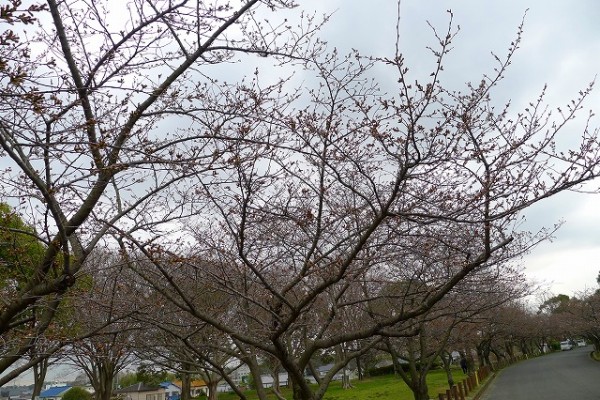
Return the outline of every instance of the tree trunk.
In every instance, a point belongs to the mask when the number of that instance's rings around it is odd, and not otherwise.
[[[413,393],[414,400],[429,400],[428,387],[424,378],[421,378],[414,382],[414,387],[410,387]]]
[[[342,388],[345,389],[349,389],[353,388],[352,384],[351,384],[349,375],[347,373],[346,368],[343,369],[342,380]]]
[[[492,364],[490,360],[490,353],[492,349],[488,340],[487,340],[483,342],[478,346],[477,347],[477,353],[479,360],[480,366],[487,365],[491,367],[492,367]]]
[[[505,344],[505,348],[508,355],[508,356],[510,363],[513,363],[515,361],[514,350],[514,345],[512,341],[507,341]]]
[[[96,357],[90,358],[91,364],[88,368],[84,368],[84,371],[88,378],[94,390],[94,398],[97,400],[110,400],[112,396],[113,386],[113,380],[118,372],[116,364],[106,359],[100,359]]]
[[[182,373],[181,377],[182,381],[181,394],[181,400],[190,400],[191,398],[191,377],[189,373],[185,372],[186,373]],[[187,365],[184,367],[186,371],[190,368]]]
[[[100,367],[99,370],[98,383],[99,383],[98,387],[93,388],[96,392],[96,400],[111,400],[112,396],[113,373],[110,371],[114,371],[114,369],[108,366],[104,368]]]
[[[272,392],[276,397],[279,400],[286,400],[285,396],[278,391],[273,389]]]
[[[594,348],[596,353],[600,353],[600,338],[596,336],[595,336],[591,338],[593,343]]]
[[[42,390],[48,368],[48,359],[44,359],[39,363],[33,366],[34,376],[34,384],[32,396],[32,400],[38,398]]]
[[[357,368],[358,380],[361,381],[364,379],[361,360],[362,357],[360,356],[356,358],[356,364]]]
[[[451,370],[451,355],[449,354],[445,354],[440,357],[442,360],[446,374],[449,387],[451,387],[454,385],[454,381],[453,376]]]
[[[314,366],[312,362],[309,361],[308,366],[308,368],[311,374],[317,383],[318,384],[320,385],[321,383],[321,378],[318,372]]]
[[[315,400],[315,397],[308,386],[305,382],[298,382],[294,374],[289,374],[289,379],[293,392],[293,400]]]
[[[265,390],[262,380],[261,373],[256,356],[253,354],[245,358],[244,360],[247,364],[250,370],[250,374],[252,375],[254,385],[254,389],[257,395],[260,400],[267,400],[267,393]]]
[[[284,396],[281,394],[280,390],[279,369],[280,368],[276,367],[272,369],[271,368],[271,373],[273,380],[272,392],[274,393],[278,400],[286,400]]]
[[[386,343],[388,351],[392,356],[395,371],[409,387],[413,394],[414,400],[429,400],[428,389],[426,381],[426,377],[428,370],[420,363],[424,360],[417,360],[414,338],[407,338],[405,359],[408,361],[407,371],[405,371],[399,363],[400,354],[399,354],[389,340]]]
[[[218,380],[212,380],[208,382],[206,382],[208,390],[207,399],[208,400],[217,400],[218,396],[217,388],[218,384]]]
[[[279,373],[279,369],[277,368],[276,368],[272,370],[271,373],[273,380],[273,389],[277,391],[281,390],[280,389]]]

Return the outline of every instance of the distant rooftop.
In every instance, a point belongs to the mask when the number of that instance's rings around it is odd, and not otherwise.
[[[162,388],[159,386],[150,386],[143,383],[137,383],[117,390],[116,389],[115,393],[129,393],[136,392],[157,391],[155,390]]]
[[[71,389],[71,386],[65,385],[67,386],[58,386],[49,388],[41,392],[39,397],[41,398],[48,397],[55,397],[60,396],[70,389]]]

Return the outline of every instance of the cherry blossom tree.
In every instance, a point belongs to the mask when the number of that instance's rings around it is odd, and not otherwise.
[[[229,4],[216,4],[197,1],[114,1],[34,2],[12,0],[2,6],[0,60],[0,155],[2,162],[0,201],[13,205],[27,223],[35,227],[36,238],[45,249],[40,261],[31,266],[33,272],[26,284],[4,290],[0,310],[0,335],[7,337],[19,331],[22,337],[37,337],[55,316],[57,305],[75,283],[87,257],[97,244],[119,235],[141,237],[152,243],[152,236],[169,231],[168,222],[186,215],[186,198],[177,195],[185,185],[186,178],[201,171],[210,174],[222,168],[221,147],[227,147],[226,130],[216,136],[212,130],[232,116],[249,114],[255,103],[236,103],[225,97],[227,84],[217,81],[215,65],[268,55],[276,63],[306,58],[320,51],[321,44],[312,37],[319,23],[309,16],[299,17],[292,24],[277,18],[278,12],[296,6],[289,0],[253,0]],[[31,349],[31,344],[24,342],[22,346],[2,356],[0,373],[4,372]],[[34,307],[44,311],[38,321],[49,321],[24,334]],[[206,96],[218,97],[223,95],[215,108],[201,100]],[[165,120],[170,115],[179,122]]]
[[[0,332],[3,336],[21,325],[23,314],[51,295],[58,302],[74,287],[86,259],[99,244],[118,246],[124,259],[154,295],[178,309],[190,321],[218,332],[246,354],[269,354],[288,372],[295,399],[320,400],[335,373],[388,336],[407,331],[465,279],[521,255],[548,235],[545,231],[531,234],[520,230],[521,211],[541,200],[595,179],[600,171],[600,148],[590,115],[567,151],[556,146],[569,124],[580,111],[591,87],[551,114],[543,93],[522,111],[496,104],[492,98],[520,43],[521,31],[493,71],[458,90],[449,90],[444,75],[445,58],[454,39],[452,23],[443,34],[434,30],[430,76],[424,80],[414,77],[400,50],[386,58],[339,54],[314,37],[320,23],[306,15],[291,22],[286,18],[294,4],[287,0],[251,0],[222,5],[190,0],[109,2],[78,0],[66,3],[48,0],[39,26],[27,27],[28,41],[13,40],[1,50],[4,66],[0,118],[0,155],[9,164],[0,175],[3,200],[17,202],[19,210],[35,227],[46,251],[27,284],[10,292],[0,310]],[[304,375],[315,356],[338,346],[347,349],[316,388],[309,386]],[[252,61],[256,67],[244,78],[219,75],[237,60]],[[373,312],[386,297],[400,303],[395,312]],[[188,289],[189,282],[202,282],[210,298]],[[375,68],[385,68],[393,82],[377,82]],[[403,284],[397,294],[381,290],[394,282]],[[56,307],[48,307],[46,319],[52,320]]]
[[[532,234],[518,230],[522,210],[537,202],[598,176],[598,146],[596,130],[583,126],[578,144],[567,153],[555,150],[555,143],[566,124],[577,114],[590,89],[586,89],[555,117],[545,106],[543,92],[526,110],[514,112],[509,105],[499,108],[492,102],[492,93],[503,77],[520,42],[520,32],[504,59],[498,58],[497,70],[459,92],[447,90],[442,82],[444,58],[453,39],[452,31],[439,35],[429,82],[414,82],[400,52],[390,59],[362,58],[358,53],[343,57],[334,52],[307,62],[306,67],[318,80],[299,91],[284,82],[265,91],[259,71],[248,85],[226,93],[240,103],[254,99],[254,118],[240,117],[214,129],[238,134],[236,144],[221,150],[230,164],[209,177],[199,171],[187,195],[194,216],[186,221],[191,256],[181,258],[182,250],[157,246],[148,250],[141,241],[134,242],[162,277],[146,280],[169,301],[179,305],[190,317],[211,325],[239,341],[277,358],[289,375],[295,399],[321,399],[332,376],[360,353],[348,351],[314,390],[303,377],[314,356],[327,349],[370,337],[373,344],[403,327],[408,328],[466,278],[522,255],[549,233],[545,231]],[[187,273],[212,284],[212,291],[228,295],[228,314],[217,315],[191,301],[182,279]],[[369,78],[374,65],[386,66],[397,75],[397,87],[384,90]],[[384,297],[390,297],[403,304],[393,313],[369,314],[370,305]],[[399,293],[383,293],[382,282],[406,283]],[[362,323],[346,326],[349,315]],[[239,323],[229,324],[233,312]]]

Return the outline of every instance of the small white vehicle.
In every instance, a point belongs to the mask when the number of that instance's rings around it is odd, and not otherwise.
[[[587,345],[584,339],[579,339],[575,341],[577,342],[576,343],[578,347],[585,347]]]
[[[573,348],[571,341],[566,340],[568,341],[564,341],[560,342],[560,347],[561,351],[570,350],[574,349]]]

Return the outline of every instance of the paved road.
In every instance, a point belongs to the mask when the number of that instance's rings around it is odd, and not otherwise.
[[[600,362],[593,361],[588,355],[592,350],[592,346],[588,346],[568,351],[559,352],[521,362],[502,370],[487,389],[481,400],[600,400]]]

